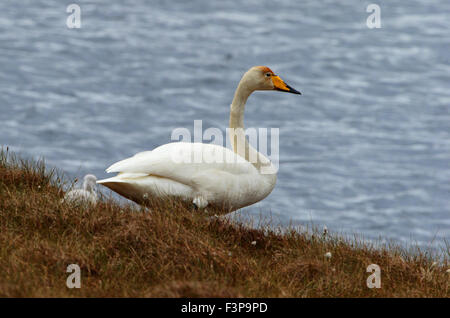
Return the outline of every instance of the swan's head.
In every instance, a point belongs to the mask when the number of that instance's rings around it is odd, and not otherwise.
[[[88,174],[84,176],[84,180],[83,185],[84,190],[89,191],[93,191],[95,188],[97,179],[95,175],[89,174]]]
[[[247,86],[251,91],[258,90],[276,90],[296,94],[301,94],[301,93],[288,85],[277,75],[269,68],[265,66],[254,66],[247,71],[242,78],[241,83]]]

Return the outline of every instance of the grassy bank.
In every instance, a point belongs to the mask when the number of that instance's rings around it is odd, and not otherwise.
[[[44,164],[25,162],[2,151],[0,158],[0,297],[37,297],[41,296],[72,297],[119,297],[123,296],[144,297],[395,297],[449,297],[448,257],[436,264],[428,254],[409,254],[399,248],[373,248],[334,237],[326,237],[291,231],[282,234],[266,229],[250,229],[242,224],[204,215],[176,201],[153,202],[150,211],[130,206],[119,205],[112,200],[103,199],[96,207],[86,208],[75,207],[61,202],[63,195],[63,182],[54,171],[46,170]],[[74,263],[81,267],[81,289],[66,288],[67,266]],[[365,283],[369,274],[365,270],[373,262],[381,267],[381,288],[369,289]],[[331,252],[331,258],[323,257],[326,252]]]

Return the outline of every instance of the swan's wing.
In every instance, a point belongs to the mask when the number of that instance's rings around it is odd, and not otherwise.
[[[236,175],[256,173],[256,168],[250,163],[227,148],[212,144],[175,142],[158,147],[152,151],[145,151],[111,165],[106,171],[109,173],[113,172],[124,173],[134,173],[158,176],[172,179],[187,185],[194,185],[196,176],[205,173],[212,173],[213,170]]]

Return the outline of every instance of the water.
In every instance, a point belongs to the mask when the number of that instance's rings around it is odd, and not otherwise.
[[[192,128],[194,119],[203,119],[203,127],[227,127],[229,106],[236,86],[242,74],[252,65],[268,65],[293,87],[303,92],[302,96],[260,91],[251,97],[247,106],[246,123],[247,127],[280,127],[280,170],[276,188],[268,198],[247,210],[253,215],[272,215],[283,223],[326,225],[331,231],[362,234],[369,239],[380,237],[406,243],[443,246],[450,233],[450,19],[450,1],[377,1],[381,8],[382,29],[366,28],[366,1],[347,1],[337,4],[333,1],[248,1],[244,3],[201,1],[114,1],[75,1],[81,7],[82,29],[66,28],[66,2],[47,0],[19,1],[3,0],[0,4],[0,142],[26,157],[45,157],[49,165],[56,166],[72,177],[93,173],[100,178],[107,176],[104,169],[114,162],[138,152],[169,142],[172,130],[177,127]]]

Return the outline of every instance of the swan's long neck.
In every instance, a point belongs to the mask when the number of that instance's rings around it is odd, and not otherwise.
[[[91,192],[93,192],[95,185],[96,184],[92,184],[92,181],[87,182],[85,181],[83,185],[83,189],[86,191]]]
[[[244,81],[241,81],[237,88],[231,105],[230,114],[230,121],[229,123],[231,144],[235,153],[249,161],[261,172],[261,168],[271,165],[270,160],[260,153],[249,144],[245,136],[244,119],[244,115],[245,105],[249,96],[250,96],[253,90],[249,88]]]

